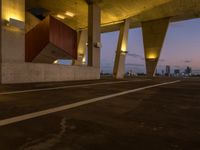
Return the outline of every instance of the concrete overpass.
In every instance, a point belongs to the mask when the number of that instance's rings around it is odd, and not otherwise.
[[[130,28],[142,27],[147,73],[148,76],[153,76],[160,54],[169,23],[175,21],[198,18],[200,14],[200,5],[199,0],[126,0],[123,1],[119,0],[57,0],[53,1],[45,0],[1,0],[1,73],[1,83],[45,82],[52,81],[82,80],[91,79],[96,79],[100,78],[100,52],[101,44],[100,33],[120,30],[120,32],[113,71],[114,78],[123,78],[124,72],[125,59],[127,51],[128,32]],[[57,59],[73,59],[73,66],[65,66],[53,64]],[[88,53],[85,52],[88,46]],[[88,62],[86,65],[86,58]]]

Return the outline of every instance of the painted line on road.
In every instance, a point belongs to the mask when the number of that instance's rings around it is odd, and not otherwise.
[[[103,96],[91,99],[78,102],[66,105],[65,105],[58,107],[48,109],[41,111],[36,112],[27,114],[14,117],[2,120],[0,120],[0,126],[4,126],[7,125],[12,124],[34,118],[44,116],[50,114],[59,112],[74,108],[89,104],[93,103],[107,99],[123,95],[131,93],[133,93],[144,90],[148,89],[165,85],[173,84],[181,81],[178,80],[177,81],[161,83],[161,84],[152,85],[139,88],[122,92],[117,93],[108,95],[107,96]]]
[[[57,90],[71,88],[85,87],[99,85],[103,85],[116,84],[123,83],[134,82],[143,81],[147,81],[151,79],[146,79],[144,80],[140,80],[126,81],[122,81],[106,82],[99,83],[83,84],[76,85],[66,86],[55,87],[49,88],[40,88],[36,89],[24,90],[19,90],[7,92],[0,92],[0,95],[4,95],[17,94],[25,93],[36,92],[44,91]]]

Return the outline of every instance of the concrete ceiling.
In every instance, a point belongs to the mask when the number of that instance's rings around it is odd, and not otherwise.
[[[167,17],[171,17],[171,21],[176,21],[200,17],[200,0],[96,0],[97,5],[101,8],[102,12],[101,23],[103,28],[101,29],[105,32],[117,30],[119,29],[119,24],[125,19],[130,18],[131,22],[131,27],[135,27],[140,26],[140,23],[144,21],[153,20]],[[49,11],[50,14],[55,16],[58,14],[63,14],[67,11],[75,13],[75,17],[72,18],[68,17],[62,21],[71,27],[77,30],[82,29],[87,27],[87,3],[83,0],[27,0],[27,8],[31,8],[38,7],[44,8]]]

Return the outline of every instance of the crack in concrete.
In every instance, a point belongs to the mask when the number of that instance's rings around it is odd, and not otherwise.
[[[66,131],[68,126],[66,124],[66,118],[63,118],[60,123],[60,132],[58,134],[52,135],[48,135],[45,137],[43,137],[27,143],[21,146],[18,150],[47,150],[53,147],[60,142],[61,138],[62,138]],[[66,150],[68,149],[66,148],[65,148]]]

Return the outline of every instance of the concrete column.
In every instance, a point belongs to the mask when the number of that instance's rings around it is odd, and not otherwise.
[[[100,68],[100,49],[101,45],[100,41],[100,33],[101,33],[100,29],[101,17],[101,11],[99,7],[91,0],[88,0],[88,66],[91,66]]]
[[[0,83],[4,82],[4,77],[10,78],[9,77],[11,76],[4,71],[11,69],[7,67],[2,67],[6,64],[17,64],[21,63],[25,61],[25,0],[0,0],[0,9],[1,13],[0,20],[1,18],[0,31],[0,79]]]
[[[152,77],[154,76],[156,68],[160,55],[163,44],[165,38],[169,23],[169,18],[164,18],[162,19],[156,20],[144,22],[142,22],[143,39],[144,45],[145,54],[146,68],[147,76]]]
[[[77,60],[75,60],[73,61],[73,65],[85,65],[86,63],[86,53],[88,38],[88,31],[86,30],[82,30],[84,31],[80,31],[78,34],[78,43],[77,56]]]
[[[1,19],[2,23],[1,28],[1,63],[20,63],[25,61],[25,0],[1,0],[1,15],[2,13]]]
[[[114,78],[119,79],[123,78],[125,73],[125,59],[127,51],[128,38],[129,28],[129,20],[125,20],[121,27],[118,41],[117,49],[116,53],[114,66],[113,73]]]

